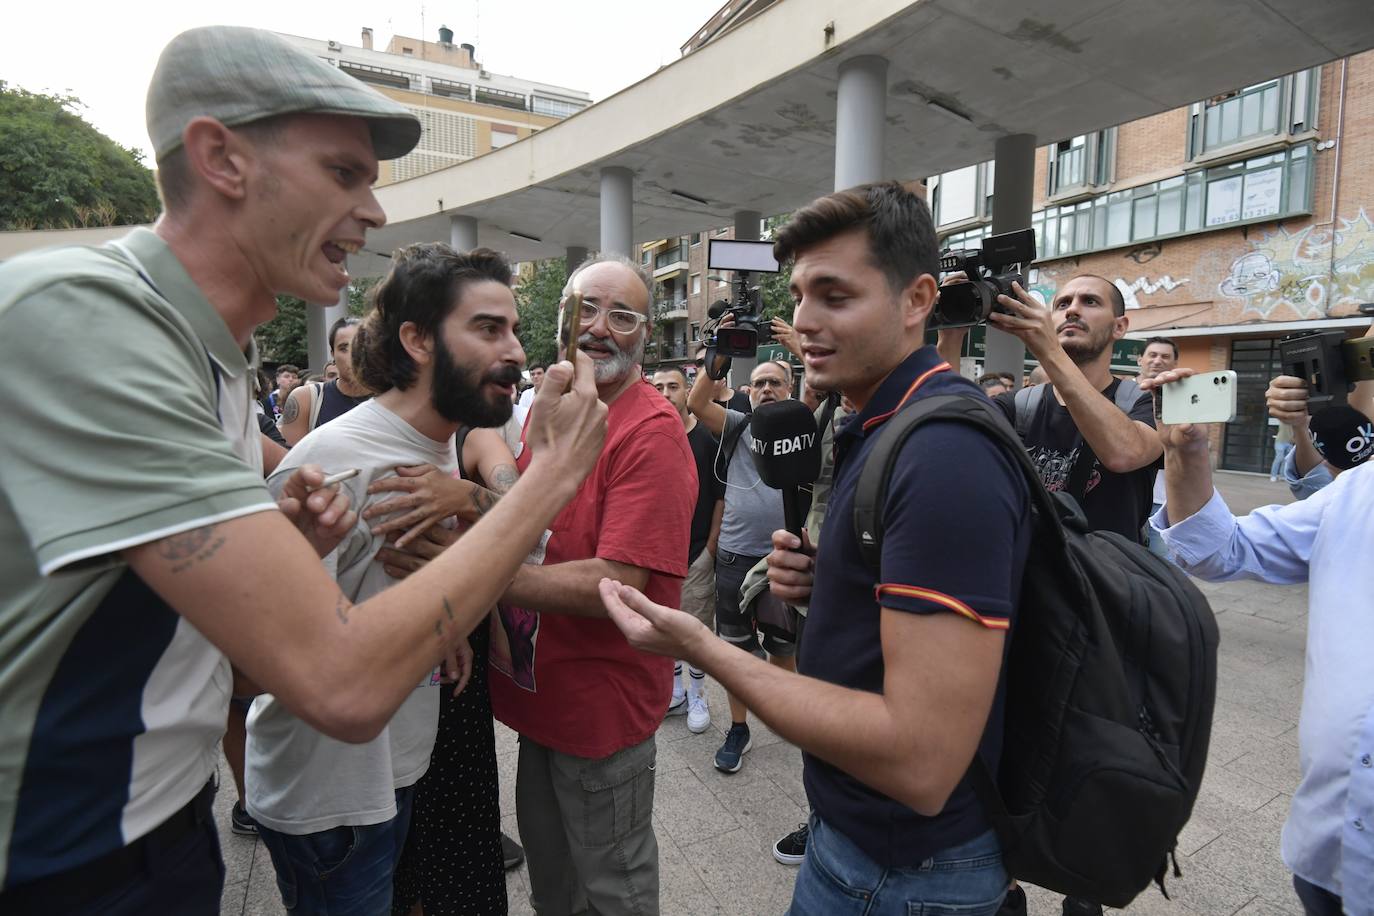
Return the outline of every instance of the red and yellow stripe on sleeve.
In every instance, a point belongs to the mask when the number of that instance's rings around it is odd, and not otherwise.
[[[974,621],[987,628],[1005,630],[1009,629],[1009,620],[1005,618],[983,616],[966,604],[946,594],[933,590],[914,586],[895,584],[879,584],[874,591],[880,606],[884,595],[896,595],[924,600],[941,606],[951,611]]]

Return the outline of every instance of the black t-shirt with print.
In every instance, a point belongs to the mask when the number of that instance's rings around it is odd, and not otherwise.
[[[1154,477],[1162,463],[1156,462],[1123,474],[1108,471],[1097,461],[1088,479],[1086,494],[1080,501],[1091,529],[1115,531],[1138,542],[1142,528],[1150,514]],[[1069,410],[1058,402],[1049,385],[1023,439],[1027,452],[1047,489],[1052,492],[1064,490],[1083,442]],[[1128,414],[1130,419],[1155,427],[1152,397],[1143,391]],[[1014,426],[1016,417],[1015,392],[1007,392],[994,399]],[[1112,402],[1121,380],[1116,379],[1101,393]]]

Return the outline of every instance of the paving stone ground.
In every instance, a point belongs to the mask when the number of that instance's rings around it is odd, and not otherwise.
[[[1181,836],[1178,857],[1184,877],[1169,880],[1170,901],[1150,889],[1127,909],[1142,916],[1265,916],[1302,913],[1279,855],[1279,833],[1298,779],[1297,725],[1302,689],[1308,589],[1243,582],[1200,586],[1214,606],[1221,632],[1218,693],[1207,771],[1194,814]],[[726,776],[713,769],[712,759],[730,723],[724,695],[713,681],[708,688],[713,720],[707,733],[691,735],[682,716],[667,720],[659,730],[655,824],[661,852],[661,906],[663,914],[750,916],[785,913],[797,870],[777,865],[770,853],[771,843],[806,818],[799,752],[754,720],[752,748],[740,773]],[[227,869],[222,916],[282,913],[269,859],[261,842],[228,831],[232,790],[219,792],[217,812]],[[1218,486],[1236,513],[1291,499],[1286,489],[1262,476],[1219,473]],[[514,734],[498,724],[497,736],[504,828],[518,837],[513,803],[516,743]],[[507,874],[511,914],[531,914],[525,866]],[[1031,916],[1058,916],[1059,898],[1038,888],[1028,888]],[[227,787],[229,770],[220,765]]]

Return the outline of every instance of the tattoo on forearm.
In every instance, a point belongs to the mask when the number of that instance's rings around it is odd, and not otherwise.
[[[503,494],[509,491],[518,481],[519,477],[518,472],[514,466],[507,464],[502,464],[493,469],[491,473],[491,480],[487,482],[496,494]]]
[[[455,615],[450,603],[445,596],[442,600],[446,616],[450,622],[455,621]]]
[[[477,517],[482,517],[497,503],[497,495],[483,487],[475,486],[469,496]]]
[[[349,623],[349,617],[352,610],[353,606],[341,593],[337,599],[335,611],[336,615],[343,624]]]
[[[298,418],[300,409],[298,400],[293,396],[289,396],[282,410],[282,422],[286,424],[293,424]]]
[[[165,538],[157,543],[156,549],[160,557],[172,564],[171,572],[180,573],[199,563],[209,559],[223,546],[226,540],[222,535],[216,535],[216,525],[210,525]]]
[[[442,620],[435,620],[435,631],[436,637],[441,644],[445,642],[445,628]]]

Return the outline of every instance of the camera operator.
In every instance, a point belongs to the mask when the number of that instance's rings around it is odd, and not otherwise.
[[[1110,374],[1111,346],[1125,335],[1129,325],[1121,292],[1108,280],[1091,274],[1074,277],[1056,292],[1047,306],[1036,301],[1018,283],[1013,286],[1016,297],[998,296],[1002,311],[992,311],[987,322],[1021,339],[1046,373],[1049,382],[1030,391],[1040,391],[1034,412],[1025,423],[1018,419],[1016,392],[1008,392],[994,399],[1017,429],[1048,490],[1072,489],[1093,530],[1112,530],[1138,542],[1152,502],[1154,475],[1162,451],[1155,432],[1152,399],[1147,393],[1135,398],[1128,412],[1116,405],[1117,388],[1126,383]],[[945,328],[939,332],[939,349],[947,358],[958,353],[966,328]],[[943,285],[966,282],[962,274],[948,276]]]
[[[858,475],[883,423],[909,400],[953,392],[981,399],[982,393],[921,342],[935,298],[938,255],[929,209],[917,196],[892,182],[835,192],[800,210],[776,235],[778,261],[794,260],[790,285],[807,378],[824,390],[846,394],[860,411],[835,432],[834,483],[828,506],[829,526],[816,554],[788,531],[774,531],[769,575],[773,594],[784,602],[810,602],[798,674],[768,664],[715,638],[693,617],[648,601],[636,590],[606,579],[601,590],[612,618],[637,648],[693,660],[745,701],[779,735],[803,748],[807,796],[814,809],[809,840],[789,912],[796,916],[850,912],[860,896],[869,915],[903,914],[936,904],[979,916],[995,912],[1008,886],[1000,846],[964,776],[976,752],[993,766],[1002,743],[1002,662],[1029,543],[1027,487],[1011,459],[977,430],[964,424],[935,422],[917,429],[898,451],[882,516],[885,520],[880,573],[875,584],[851,524]]]
[[[1374,680],[1369,675],[1369,659],[1374,652],[1374,624],[1369,617],[1369,595],[1374,592],[1374,567],[1363,561],[1374,549],[1374,466],[1358,465],[1304,502],[1259,508],[1245,517],[1234,518],[1212,483],[1207,431],[1202,425],[1160,425],[1159,435],[1165,449],[1167,507],[1151,519],[1179,565],[1194,576],[1211,581],[1250,579],[1281,584],[1310,584],[1303,703],[1298,729],[1301,776],[1282,835],[1282,858],[1293,873],[1294,886],[1308,916],[1371,912],[1374,907]],[[1177,369],[1142,384],[1149,390],[1193,375],[1191,369]]]

